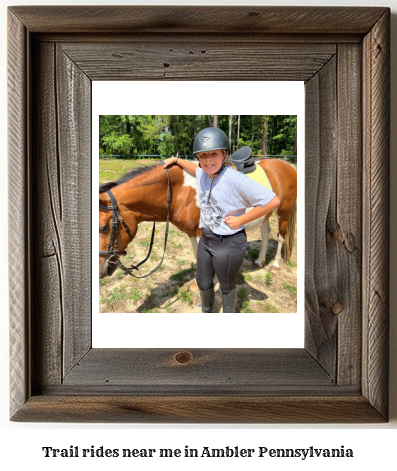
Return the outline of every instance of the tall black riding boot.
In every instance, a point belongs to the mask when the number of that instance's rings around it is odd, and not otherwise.
[[[223,300],[223,313],[235,313],[237,300],[237,290],[235,287],[232,291],[226,294],[222,294]]]
[[[200,295],[202,308],[202,312],[208,313],[212,313],[213,311],[214,301],[215,295],[213,287],[209,290],[205,291],[200,290]]]

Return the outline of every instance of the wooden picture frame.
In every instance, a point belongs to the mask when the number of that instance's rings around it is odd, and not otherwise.
[[[390,12],[388,8],[304,7],[91,6],[21,7],[8,9],[9,59],[9,141],[11,361],[11,420],[48,422],[289,423],[384,422],[388,417],[389,125],[389,34]],[[305,349],[190,349],[183,341],[173,349],[91,349],[91,199],[91,80],[218,80],[225,77],[229,80],[303,80],[306,84],[306,120]]]

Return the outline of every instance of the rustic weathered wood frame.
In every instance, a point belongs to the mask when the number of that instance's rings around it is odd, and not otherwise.
[[[389,65],[389,8],[281,7],[10,7],[8,16],[9,48],[10,285],[11,323],[11,420],[19,421],[134,422],[236,422],[245,423],[386,422],[388,415]],[[234,349],[192,350],[182,343],[174,349],[91,349],[91,310],[90,189],[86,184],[91,178],[91,80],[218,80],[221,72],[227,80],[302,80],[306,81],[306,348],[299,350]]]

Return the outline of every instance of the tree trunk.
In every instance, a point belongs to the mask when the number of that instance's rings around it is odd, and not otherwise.
[[[219,127],[218,122],[218,115],[214,115],[214,127],[218,128]]]
[[[262,155],[265,156],[267,155],[267,127],[268,115],[265,115],[264,117],[263,124],[262,143]]]
[[[232,125],[233,115],[229,115],[229,141],[230,151],[232,151],[231,139],[232,131]]]
[[[207,116],[209,127],[212,127],[211,117],[212,116],[208,115]]]
[[[238,120],[237,135],[237,150],[239,146],[240,127],[240,115],[238,115]]]
[[[296,122],[295,133],[294,144],[294,148],[293,152],[296,157],[297,153],[297,124]]]

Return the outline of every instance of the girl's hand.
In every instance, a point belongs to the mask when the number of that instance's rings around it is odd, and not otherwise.
[[[176,163],[177,159],[176,157],[171,157],[169,158],[164,160],[164,167],[167,167],[175,163]]]
[[[240,217],[231,216],[227,216],[229,217],[224,218],[223,222],[225,222],[232,230],[236,230],[243,225],[241,224],[240,220]]]

